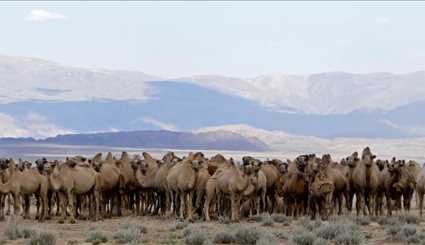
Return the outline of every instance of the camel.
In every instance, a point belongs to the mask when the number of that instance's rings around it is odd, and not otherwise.
[[[166,179],[169,193],[170,191],[170,197],[174,194],[180,198],[180,213],[179,215],[181,219],[184,219],[184,213],[188,214],[187,215],[187,219],[191,221],[193,216],[193,200],[194,192],[196,184],[197,177],[197,173],[200,167],[200,162],[196,159],[203,153],[195,153],[197,154],[190,153],[188,157],[177,163],[170,169]]]
[[[371,216],[375,210],[375,198],[379,183],[379,170],[377,166],[373,161],[376,156],[372,154],[369,147],[366,147],[362,153],[362,159],[354,158],[355,163],[348,163],[355,165],[351,176],[352,180],[352,186],[350,186],[356,195],[356,205],[357,215],[359,215],[361,210],[363,210],[363,214],[367,215],[366,206]]]
[[[332,161],[331,157],[328,153],[322,156],[322,164],[326,166],[324,166],[326,171],[325,175],[332,184],[334,189],[333,188],[332,197],[333,207],[338,207],[338,215],[342,215],[343,205],[343,198],[345,198],[347,204],[348,203],[349,195],[349,186],[348,179],[344,170]]]
[[[121,204],[120,194],[122,194],[123,182],[123,177],[121,173],[119,163],[113,157],[110,151],[104,161],[101,160],[101,153],[97,154],[91,161],[92,166],[97,173],[96,176],[95,194],[96,202],[96,214],[100,214],[101,217],[110,217],[115,207],[117,208],[118,216],[122,215],[121,212],[122,202]]]
[[[40,222],[44,221],[46,215],[47,205],[47,201],[48,181],[46,177],[42,175],[35,169],[24,169],[23,171],[19,171],[15,163],[11,160],[8,168],[9,172],[9,176],[8,180],[4,183],[0,183],[0,193],[5,194],[12,194],[14,201],[14,215],[19,215],[20,209],[20,195],[29,195],[25,198],[26,204],[25,202],[24,218],[29,218],[29,207],[30,209],[29,197],[34,194],[42,200],[41,206],[42,210],[40,216],[38,217]]]
[[[116,161],[116,165],[118,166],[120,175],[120,184],[119,193],[121,201],[120,200],[121,206],[121,214],[128,210],[125,209],[130,209],[130,202],[132,205],[135,201],[137,195],[135,192],[138,185],[135,176],[135,171],[130,162],[130,160],[127,152],[122,152],[121,159]]]
[[[219,168],[214,174],[207,182],[207,191],[206,200],[204,204],[204,210],[205,220],[208,221],[210,220],[209,211],[211,202],[216,196],[229,195],[231,202],[231,220],[235,222],[239,221],[240,202],[241,202],[242,195],[245,190],[249,186],[250,174],[257,174],[261,166],[256,166],[252,172],[244,168],[240,168],[234,164],[233,159],[229,159],[229,166],[224,168]]]
[[[286,181],[282,187],[281,194],[284,198],[287,214],[288,215],[296,217],[303,214],[307,211],[309,194],[308,189],[309,178],[306,170],[308,162],[311,157],[306,155],[302,155],[297,157],[294,162],[289,161],[288,170],[286,178]]]
[[[331,212],[331,206],[333,195],[335,188],[335,180],[330,178],[328,174],[330,166],[323,166],[315,175],[312,182],[310,186],[310,193],[311,197],[310,200],[311,218],[315,219],[318,212],[323,220],[327,220]],[[334,172],[329,172],[332,174]]]
[[[416,185],[417,197],[419,200],[419,205],[420,215],[422,218],[423,214],[423,203],[425,191],[425,168],[422,168],[416,179]]]
[[[70,223],[75,223],[75,216],[76,210],[75,201],[78,195],[90,194],[92,195],[95,190],[97,174],[96,171],[91,168],[83,167],[78,165],[78,160],[71,158],[67,158],[65,162],[61,165],[57,164],[54,165],[49,176],[50,184],[51,189],[59,194],[59,198],[61,209],[61,218],[59,219],[59,223],[64,223],[68,206],[71,210],[70,215]],[[95,219],[98,220],[98,213],[96,213]]]

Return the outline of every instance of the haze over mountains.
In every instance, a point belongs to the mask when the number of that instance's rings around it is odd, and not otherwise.
[[[70,67],[40,59],[0,56],[0,117],[1,137],[28,137],[43,138],[59,134],[143,130],[197,131],[208,130],[212,134],[211,127],[216,127],[214,132],[225,131],[229,132],[228,125],[234,128],[243,125],[249,126],[238,133],[246,137],[250,135],[247,131],[263,130],[277,132],[283,138],[295,135],[328,138],[348,137],[363,138],[400,138],[425,136],[425,71],[406,74],[377,73],[371,74],[353,74],[341,72],[334,72],[299,76],[293,75],[268,75],[245,79],[210,75],[168,79],[163,79],[136,71],[122,71],[98,70]]]

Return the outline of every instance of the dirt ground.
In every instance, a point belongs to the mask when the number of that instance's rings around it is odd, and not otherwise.
[[[174,219],[168,219],[159,217],[147,216],[139,217],[127,216],[129,217],[114,218],[96,222],[78,220],[76,224],[58,224],[56,219],[51,220],[41,223],[34,220],[24,220],[20,219],[15,221],[18,227],[25,228],[52,233],[56,238],[56,244],[91,244],[84,241],[95,231],[102,231],[108,238],[107,244],[118,244],[113,238],[114,235],[125,227],[133,225],[141,225],[146,228],[146,232],[143,236],[143,244],[185,244],[185,238],[184,233],[186,229],[196,228],[201,230],[208,235],[208,240],[212,241],[216,233],[225,230],[233,230],[242,227],[250,227],[263,234],[266,233],[273,235],[277,244],[289,244],[289,240],[294,231],[302,226],[300,220],[293,220],[287,225],[275,222],[270,226],[265,226],[260,222],[244,220],[237,224],[233,223],[223,224],[216,221],[208,222],[198,221],[176,229],[176,224],[184,224]],[[404,244],[389,241],[386,236],[384,227],[375,222],[372,222],[367,225],[360,226],[360,230],[363,234],[365,238],[364,244]],[[20,239],[12,241],[8,241],[4,233],[7,228],[12,222],[9,217],[9,221],[4,221],[0,222],[0,244],[28,244],[29,239]],[[422,222],[417,225],[418,229],[424,227],[425,223]],[[355,218],[351,216],[348,218]]]

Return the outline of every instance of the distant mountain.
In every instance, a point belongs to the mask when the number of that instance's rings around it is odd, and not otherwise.
[[[60,64],[40,59],[20,57],[0,56],[0,103],[6,103],[33,100],[46,101],[80,101],[110,99],[117,100],[144,100],[147,96],[146,88],[143,82],[148,81],[157,80],[158,78],[141,72],[133,71],[114,71],[103,69],[98,70],[64,66]]]
[[[347,113],[360,110],[368,111],[381,110],[386,111],[425,99],[425,71],[403,74],[381,73],[357,74],[342,72],[330,72],[300,76],[288,75],[266,75],[253,78],[232,78],[220,76],[197,76],[181,78],[179,80],[193,83],[229,94],[238,96],[259,102],[276,110],[310,113],[315,114],[336,114]]]
[[[233,78],[214,75],[189,77],[177,79],[166,80],[135,71],[123,71],[97,70],[64,66],[53,62],[30,58],[0,56],[0,137],[33,137],[38,139],[60,134],[147,130],[191,131],[201,128],[238,124],[243,124],[270,131],[283,131],[292,135],[313,136],[325,138],[348,137],[379,138],[399,138],[425,136],[425,72],[405,74],[377,73],[369,74],[355,74],[336,72],[300,76],[284,75],[267,75],[254,78]]]
[[[189,132],[155,131],[148,130],[144,131],[114,132],[86,134],[78,134],[60,135],[53,137],[38,140],[31,138],[0,138],[0,144],[22,144],[26,143],[37,144],[50,144],[73,145],[107,146],[120,147],[149,148],[169,149],[212,150],[254,151],[264,151],[270,149],[265,143],[253,137],[245,137],[235,133],[222,131],[216,132],[194,133]]]

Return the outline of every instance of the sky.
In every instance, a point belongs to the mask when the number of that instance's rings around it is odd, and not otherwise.
[[[137,70],[166,78],[205,74],[215,74],[245,78],[266,74],[307,74],[331,71],[341,71],[361,73],[378,72],[406,73],[425,69],[425,33],[422,29],[425,22],[425,2],[236,2],[74,2],[0,2],[0,55],[36,57],[54,61],[67,65],[95,68]]]

